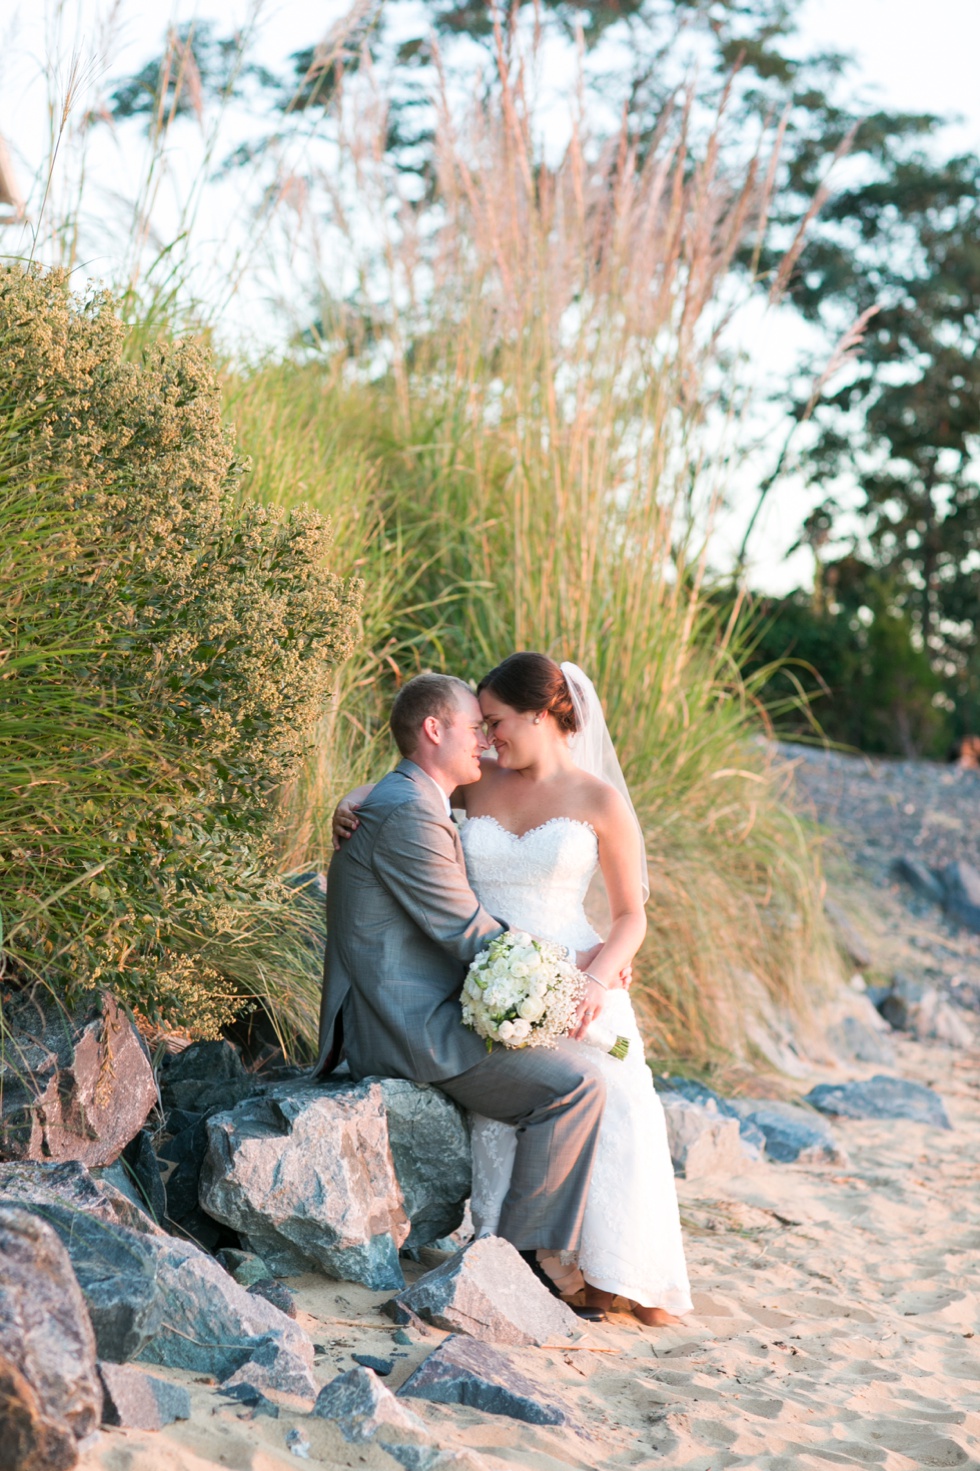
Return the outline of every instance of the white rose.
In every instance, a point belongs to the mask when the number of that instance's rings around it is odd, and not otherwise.
[[[529,973],[529,966],[522,961],[516,961],[511,968],[511,975],[516,979],[521,979],[527,977]]]
[[[516,1024],[509,1021],[502,1022],[497,1030],[497,1035],[501,1041],[505,1042],[514,1037]]]
[[[511,937],[513,944],[520,947],[526,947],[532,945],[532,938],[527,932],[521,931],[513,931]]]
[[[519,1011],[520,1017],[532,1023],[540,1019],[546,1010],[543,1000],[536,997],[530,996],[520,1004]]]
[[[529,1021],[522,1018],[510,1024],[512,1028],[512,1036],[514,1040],[523,1041],[529,1037],[531,1030],[531,1026]]]

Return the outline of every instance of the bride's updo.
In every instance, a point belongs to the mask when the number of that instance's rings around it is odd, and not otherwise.
[[[559,666],[548,656],[534,652],[517,652],[510,655],[484,677],[478,685],[477,694],[487,690],[519,713],[546,711],[552,716],[558,729],[564,734],[573,734],[578,727],[573,703],[566,680]]]

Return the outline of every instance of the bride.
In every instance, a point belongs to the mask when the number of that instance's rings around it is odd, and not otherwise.
[[[588,954],[588,986],[573,1035],[600,1065],[608,1089],[578,1253],[572,1260],[543,1255],[541,1264],[565,1296],[584,1287],[587,1306],[609,1309],[615,1296],[626,1298],[639,1321],[651,1326],[674,1323],[691,1305],[665,1120],[652,1080],[624,977],[645,933],[646,866],[641,833],[593,685],[575,664],[558,665],[540,653],[513,653],[482,680],[477,692],[493,752],[483,759],[481,780],[454,793],[453,806],[466,812],[460,831],[470,883],[484,907],[511,926]],[[477,1234],[493,1234],[508,1188],[516,1144],[514,1127],[474,1115],[472,1211]],[[367,789],[361,788],[342,801],[335,817],[335,837],[343,838],[356,828],[356,805]],[[630,1040],[625,1059],[613,1058],[581,1039],[601,1031]],[[586,897],[593,899],[604,888],[610,923],[604,940],[586,916]]]

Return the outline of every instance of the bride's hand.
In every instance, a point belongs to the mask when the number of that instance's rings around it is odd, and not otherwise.
[[[351,802],[348,798],[344,798],[338,804],[334,811],[332,819],[332,844],[334,851],[339,851],[342,841],[350,838],[359,825],[359,820],[356,815],[358,804]]]
[[[594,1020],[601,1014],[605,998],[605,989],[594,980],[589,980],[585,994],[579,1006],[570,1035],[573,1039],[580,1039]]]

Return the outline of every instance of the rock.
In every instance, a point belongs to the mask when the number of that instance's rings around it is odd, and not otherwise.
[[[850,1118],[907,1119],[945,1129],[951,1128],[942,1099],[929,1088],[907,1080],[883,1075],[877,1075],[868,1081],[854,1081],[844,1084],[820,1084],[811,1090],[806,1101],[826,1113]]]
[[[387,1377],[392,1371],[394,1367],[394,1359],[382,1358],[366,1354],[352,1353],[351,1357],[360,1366],[371,1370],[381,1377]]]
[[[97,994],[72,1014],[60,1007],[42,986],[28,992],[20,992],[5,1000],[2,1007],[3,1047],[0,1056],[0,1158],[7,1160],[79,1160],[88,1165],[110,1165],[140,1129],[158,1098],[150,1060],[135,1027],[110,995]]]
[[[669,1145],[675,1173],[691,1180],[717,1174],[731,1175],[741,1173],[762,1154],[759,1149],[746,1143],[742,1136],[738,1119],[720,1114],[713,1098],[701,1104],[676,1094],[666,1093],[661,1098],[666,1119]]]
[[[390,1454],[407,1471],[486,1471],[486,1461],[469,1451],[443,1450],[431,1445],[391,1444],[379,1438],[378,1445]]]
[[[91,1317],[101,1357],[116,1362],[128,1357],[223,1378],[233,1373],[270,1342],[279,1358],[284,1383],[308,1382],[311,1399],[315,1390],[311,1374],[314,1347],[305,1332],[263,1298],[247,1294],[218,1263],[191,1243],[171,1237],[105,1182],[96,1182],[80,1164],[46,1165],[24,1163],[0,1165],[0,1203],[16,1203],[47,1218],[68,1250]]]
[[[961,860],[949,863],[943,871],[943,880],[945,891],[945,907],[948,915],[966,928],[980,933],[980,872],[967,862]]]
[[[506,1355],[487,1345],[454,1335],[444,1341],[409,1378],[397,1393],[404,1398],[421,1398],[444,1404],[460,1404],[538,1425],[575,1426],[573,1414],[567,1405],[523,1374]]]
[[[68,1471],[78,1463],[78,1444],[70,1429],[45,1414],[39,1396],[13,1361],[0,1350],[0,1427],[2,1431],[2,1447],[0,1451],[0,1468],[4,1471]]]
[[[71,1264],[83,1293],[100,1358],[120,1362],[135,1356],[153,1339],[162,1325],[163,1303],[156,1279],[157,1265],[155,1253],[143,1236],[143,1227],[154,1229],[146,1214],[104,1180],[94,1180],[80,1163],[52,1165],[27,1163],[0,1165],[0,1197],[41,1215],[51,1224],[69,1253]]]
[[[945,904],[946,894],[944,884],[934,872],[917,858],[899,857],[892,863],[892,874],[909,885],[918,893],[931,902],[941,906]]]
[[[103,1425],[151,1431],[159,1430],[179,1419],[190,1419],[191,1407],[188,1391],[182,1386],[146,1374],[130,1366],[114,1363],[100,1363],[98,1369],[104,1392]]]
[[[936,1040],[957,1048],[970,1049],[975,1045],[975,1036],[973,1028],[958,1007],[952,1004],[936,990],[928,988],[921,996],[918,1006],[909,1017],[909,1028],[919,1040]]]
[[[160,1164],[154,1149],[152,1136],[149,1131],[144,1129],[125,1147],[121,1159],[141,1197],[141,1202],[157,1225],[163,1225],[167,1215],[167,1199]]]
[[[853,1015],[847,1015],[828,1029],[827,1040],[838,1055],[849,1060],[888,1065],[894,1064],[894,1048],[888,1036],[874,1029]]]
[[[387,1438],[395,1431],[426,1435],[426,1427],[418,1417],[402,1405],[369,1368],[357,1367],[338,1376],[321,1390],[312,1411],[314,1416],[336,1422],[345,1441],[362,1443],[371,1439],[383,1428]]]
[[[765,1151],[766,1139],[762,1131],[750,1119],[741,1117],[728,1100],[719,1095],[703,1083],[671,1074],[667,1079],[655,1079],[655,1084],[663,1099],[674,1094],[705,1107],[710,1111],[714,1108],[720,1115],[738,1120],[742,1142],[747,1151],[750,1160],[760,1159]]]
[[[956,1047],[969,1048],[974,1045],[974,1030],[959,1008],[954,1005],[934,987],[902,972],[896,972],[890,990],[877,1000],[878,1011],[892,1027],[910,1032],[920,1041],[937,1040]]]
[[[95,1339],[84,1301],[67,1254],[52,1227],[27,1210],[2,1205],[0,1213],[0,1465],[39,1471],[43,1467],[72,1467],[77,1459],[76,1444],[99,1426],[102,1393],[95,1368]]]
[[[387,1116],[389,1140],[396,1176],[402,1191],[404,1210],[412,1225],[405,1245],[411,1249],[431,1244],[460,1227],[471,1188],[472,1169],[469,1130],[459,1107],[436,1088],[399,1079],[378,1079]]]
[[[259,1296],[272,1304],[287,1316],[293,1319],[298,1315],[293,1294],[284,1284],[269,1276],[265,1276],[248,1285],[246,1289],[249,1294]]]
[[[360,1282],[374,1290],[397,1289],[405,1285],[397,1255],[410,1230],[392,1160],[382,1088],[377,1082],[331,1087],[285,1085],[207,1120],[209,1145],[200,1187],[201,1206],[208,1214],[243,1233],[277,1276],[318,1269],[335,1278]]]
[[[840,946],[858,969],[865,969],[873,964],[873,955],[867,943],[841,905],[828,896],[824,901],[824,910],[836,934]]]
[[[168,1223],[207,1249],[213,1250],[220,1237],[219,1226],[202,1211],[199,1200],[200,1177],[208,1147],[208,1135],[205,1117],[201,1116],[160,1145],[159,1156],[166,1170],[165,1183]]]
[[[397,1305],[437,1328],[491,1342],[520,1346],[566,1341],[581,1334],[581,1322],[569,1308],[536,1278],[514,1247],[501,1237],[482,1237],[460,1251],[442,1265],[420,1277],[396,1299]]]
[[[317,1388],[309,1364],[301,1360],[294,1354],[284,1354],[280,1340],[271,1337],[259,1344],[244,1363],[230,1375],[225,1376],[222,1380],[223,1389],[231,1391],[244,1385],[270,1400],[306,1410],[310,1409],[316,1396]]]
[[[161,1071],[161,1090],[165,1104],[172,1098],[174,1088],[188,1082],[203,1082],[212,1083],[245,1081],[248,1076],[237,1050],[230,1042],[223,1040],[194,1042],[180,1051],[166,1056]]]
[[[846,1154],[823,1119],[806,1108],[776,1100],[732,1099],[727,1102],[742,1118],[757,1126],[764,1136],[766,1156],[776,1162],[827,1163],[844,1164],[847,1160]]]
[[[272,1275],[266,1263],[254,1253],[230,1248],[224,1248],[216,1254],[216,1259],[235,1280],[247,1289],[257,1282],[268,1280]]]

